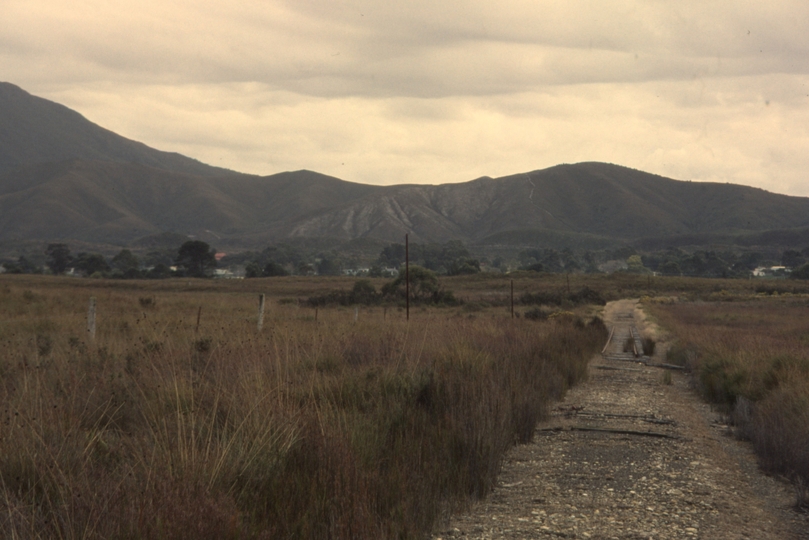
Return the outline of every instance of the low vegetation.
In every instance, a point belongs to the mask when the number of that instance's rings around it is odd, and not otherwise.
[[[485,494],[492,488],[506,448],[529,439],[550,403],[585,375],[587,361],[606,339],[605,326],[584,308],[538,321],[510,317],[501,300],[486,307],[472,295],[462,307],[418,307],[408,322],[397,307],[364,307],[358,312],[337,306],[316,311],[295,300],[339,289],[361,294],[378,290],[343,279],[272,278],[235,282],[204,280],[131,281],[123,282],[6,275],[0,281],[0,337],[5,349],[0,361],[0,410],[3,414],[0,444],[0,534],[9,538],[423,538],[443,511]],[[96,298],[96,338],[87,335],[88,298]],[[262,330],[257,331],[257,291],[269,295]]]
[[[399,243],[383,244],[380,240],[335,245],[327,240],[301,240],[269,246],[263,250],[219,253],[204,242],[169,233],[154,237],[155,243],[143,245],[134,252],[124,248],[113,256],[81,251],[74,255],[69,244],[53,243],[39,251],[33,244],[14,257],[9,253],[0,253],[0,271],[16,274],[46,273],[111,279],[163,279],[171,277],[234,277],[257,278],[295,275],[315,277],[349,275],[372,278],[395,278],[406,261],[406,246]],[[765,283],[790,278],[798,280],[809,280],[809,247],[801,251],[772,246],[761,252],[739,246],[729,247],[723,251],[669,248],[661,251],[637,249],[629,246],[595,251],[545,248],[520,249],[516,247],[468,246],[457,240],[440,243],[409,243],[409,263],[442,276],[463,276],[481,273],[507,273],[517,271],[568,275],[614,273],[675,277],[679,276],[721,279],[757,278]]]
[[[671,330],[677,338],[676,344],[670,349],[668,361],[689,367],[693,371],[700,390],[706,398],[724,407],[740,435],[752,441],[765,469],[793,480],[798,488],[798,504],[805,505],[809,503],[805,486],[809,485],[809,353],[809,332],[806,323],[809,306],[806,297],[780,296],[776,294],[752,301],[700,303],[654,304],[649,306],[662,325]]]

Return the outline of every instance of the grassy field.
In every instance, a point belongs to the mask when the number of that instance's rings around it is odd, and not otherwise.
[[[669,361],[689,366],[694,373],[699,389],[707,399],[725,408],[741,436],[752,441],[765,469],[790,479],[796,484],[799,506],[809,503],[809,352],[809,298],[805,296],[779,295],[751,300],[744,298],[734,302],[707,302],[663,304],[648,303],[647,308],[665,328],[673,332],[678,340],[669,352]]]
[[[603,344],[607,333],[591,306],[559,305],[544,322],[510,317],[507,279],[444,281],[465,303],[452,307],[413,307],[409,323],[400,306],[305,308],[298,300],[337,289],[351,289],[355,279],[290,278],[225,282],[208,280],[118,281],[4,275],[0,279],[0,413],[0,534],[7,538],[423,538],[443,513],[487,493],[494,483],[505,451],[513,444],[527,441],[549,404],[585,375],[587,361]],[[518,278],[517,293],[566,290],[566,283],[532,275]],[[97,332],[92,340],[86,329],[89,298],[97,299]],[[257,331],[257,293],[268,295],[263,328]]]
[[[691,364],[707,397],[725,404],[757,446],[767,466],[797,480],[806,479],[808,384],[805,286],[799,282],[666,278],[626,275],[550,275],[519,273],[445,278],[440,283],[461,301],[453,306],[412,306],[409,323],[400,300],[372,306],[310,308],[307,298],[353,288],[356,279],[288,277],[234,281],[195,280],[127,281],[0,275],[0,413],[0,535],[13,538],[422,538],[443,514],[487,493],[494,483],[505,451],[513,444],[528,441],[549,404],[585,375],[587,360],[602,347],[607,332],[595,317],[599,308],[581,299],[655,298],[647,304],[658,320],[680,338],[671,359]],[[94,340],[86,332],[89,298],[97,299],[97,332]],[[258,294],[267,295],[263,329],[257,330]],[[518,318],[509,316],[513,280]],[[385,280],[370,280],[378,290]]]

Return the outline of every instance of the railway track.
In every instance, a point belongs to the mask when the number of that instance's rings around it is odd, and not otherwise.
[[[643,364],[650,367],[656,367],[665,369],[684,370],[684,367],[660,362],[654,362],[652,358],[644,349],[642,336],[634,324],[634,317],[624,315],[617,318],[611,329],[607,342],[602,350],[601,355],[605,360],[619,362],[630,362]]]
[[[635,301],[625,300],[611,303],[605,310],[605,319],[612,329],[601,356],[592,360],[587,382],[570,390],[538,427],[533,441],[510,450],[497,485],[489,497],[443,524],[432,540],[467,540],[570,539],[740,540],[809,540],[809,518],[788,510],[794,499],[788,488],[757,472],[755,459],[743,443],[727,436],[727,426],[721,425],[722,417],[692,394],[688,377],[677,374],[663,378],[644,350],[623,351],[629,338],[641,342],[634,318]]]

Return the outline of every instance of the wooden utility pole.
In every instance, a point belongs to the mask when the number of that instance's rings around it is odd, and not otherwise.
[[[409,269],[409,241],[408,234],[406,234],[406,277],[406,320],[409,321],[410,292]]]
[[[511,317],[513,320],[514,316],[514,287],[513,278],[511,281]]]

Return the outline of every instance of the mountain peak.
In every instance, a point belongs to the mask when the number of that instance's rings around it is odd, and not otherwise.
[[[141,164],[169,171],[208,176],[217,176],[234,172],[210,166],[176,153],[159,151],[138,142],[127,139],[93,123],[77,112],[57,103],[30,94],[16,85],[6,82],[0,82],[0,174],[20,167],[37,163],[55,162],[76,159]]]

